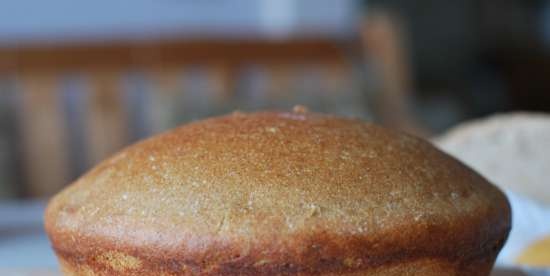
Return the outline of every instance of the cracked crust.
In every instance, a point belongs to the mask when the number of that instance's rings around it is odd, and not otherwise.
[[[510,226],[510,212],[508,202],[502,193],[473,171],[420,139],[386,130],[360,121],[296,110],[292,112],[237,113],[189,124],[131,146],[100,164],[53,198],[46,211],[46,229],[66,275],[470,275],[487,275],[507,236]]]

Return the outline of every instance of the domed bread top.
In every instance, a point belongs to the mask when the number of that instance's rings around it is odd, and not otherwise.
[[[46,228],[56,253],[66,261],[116,272],[144,272],[221,274],[226,275],[316,274],[360,271],[395,263],[425,259],[438,259],[459,266],[484,256],[494,257],[505,239],[510,227],[509,205],[503,194],[476,173],[423,140],[355,120],[297,110],[293,112],[236,113],[189,124],[133,145],[100,164],[53,198],[46,211]]]

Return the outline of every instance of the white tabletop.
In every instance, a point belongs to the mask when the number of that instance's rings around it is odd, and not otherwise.
[[[8,202],[0,202],[0,268],[4,269],[7,268],[56,268],[57,265],[55,256],[52,251],[48,240],[43,230],[43,212],[45,204],[44,201],[12,201]],[[0,275],[11,275],[4,273],[0,273]]]

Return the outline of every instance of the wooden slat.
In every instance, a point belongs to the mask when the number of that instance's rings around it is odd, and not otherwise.
[[[121,83],[120,74],[116,71],[101,70],[90,72],[88,79],[90,91],[88,107],[89,132],[87,136],[89,144],[88,149],[91,164],[95,164],[122,148],[128,141],[127,137],[128,133],[123,95],[121,87]]]
[[[210,87],[212,90],[212,99],[214,103],[220,104],[226,99],[230,98],[233,94],[235,85],[234,82],[234,68],[228,64],[222,63],[207,64],[207,77],[210,82]]]
[[[215,63],[221,61],[235,64],[250,62],[293,62],[313,60],[331,60],[344,62],[344,52],[336,41],[324,39],[297,39],[278,41],[262,40],[230,41],[207,40],[201,41],[176,40],[151,42],[132,42],[101,44],[71,45],[40,45],[12,48],[0,48],[0,61],[10,61],[8,62],[0,62],[0,71],[10,69],[14,67],[27,69],[46,68],[56,68],[60,70],[72,70],[76,68],[113,67],[125,69],[153,62],[167,66],[180,66],[184,64],[193,64]]]
[[[268,76],[269,85],[268,90],[268,98],[273,99],[278,99],[283,98],[290,93],[293,93],[290,91],[291,83],[291,65],[287,64],[275,63],[265,65]]]
[[[24,158],[24,169],[28,185],[28,195],[33,196],[39,196],[50,195],[56,192],[66,184],[68,177],[66,138],[58,87],[56,75],[50,71],[31,71],[20,74],[19,79],[19,86],[21,90],[19,94],[20,106],[19,110],[20,126]]]

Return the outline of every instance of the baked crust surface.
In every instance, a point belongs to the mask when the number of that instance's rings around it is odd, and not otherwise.
[[[273,273],[273,275],[325,276],[443,276],[484,276],[489,275],[493,265],[493,261],[484,260],[477,262],[471,263],[467,266],[457,266],[452,264],[445,260],[429,259],[419,259],[419,260],[390,263],[375,267],[366,268],[361,270],[332,272],[308,272],[286,273],[283,272]],[[135,271],[127,271],[113,270],[98,266],[91,267],[87,264],[77,263],[61,259],[61,267],[64,274],[68,276],[78,276],[82,275],[91,276],[120,275],[138,275],[147,276],[170,275],[197,275],[190,271],[181,271],[177,273],[171,272],[164,272],[161,270],[147,271],[143,270]],[[244,274],[233,273],[221,275],[258,275],[256,274]],[[207,275],[217,275],[212,273],[203,273]]]
[[[422,140],[356,120],[305,112],[262,112],[246,114],[237,113],[189,124],[131,146],[101,163],[53,198],[46,211],[46,229],[66,275],[368,275],[461,275],[487,275],[510,229],[510,209],[504,195],[476,173]]]

